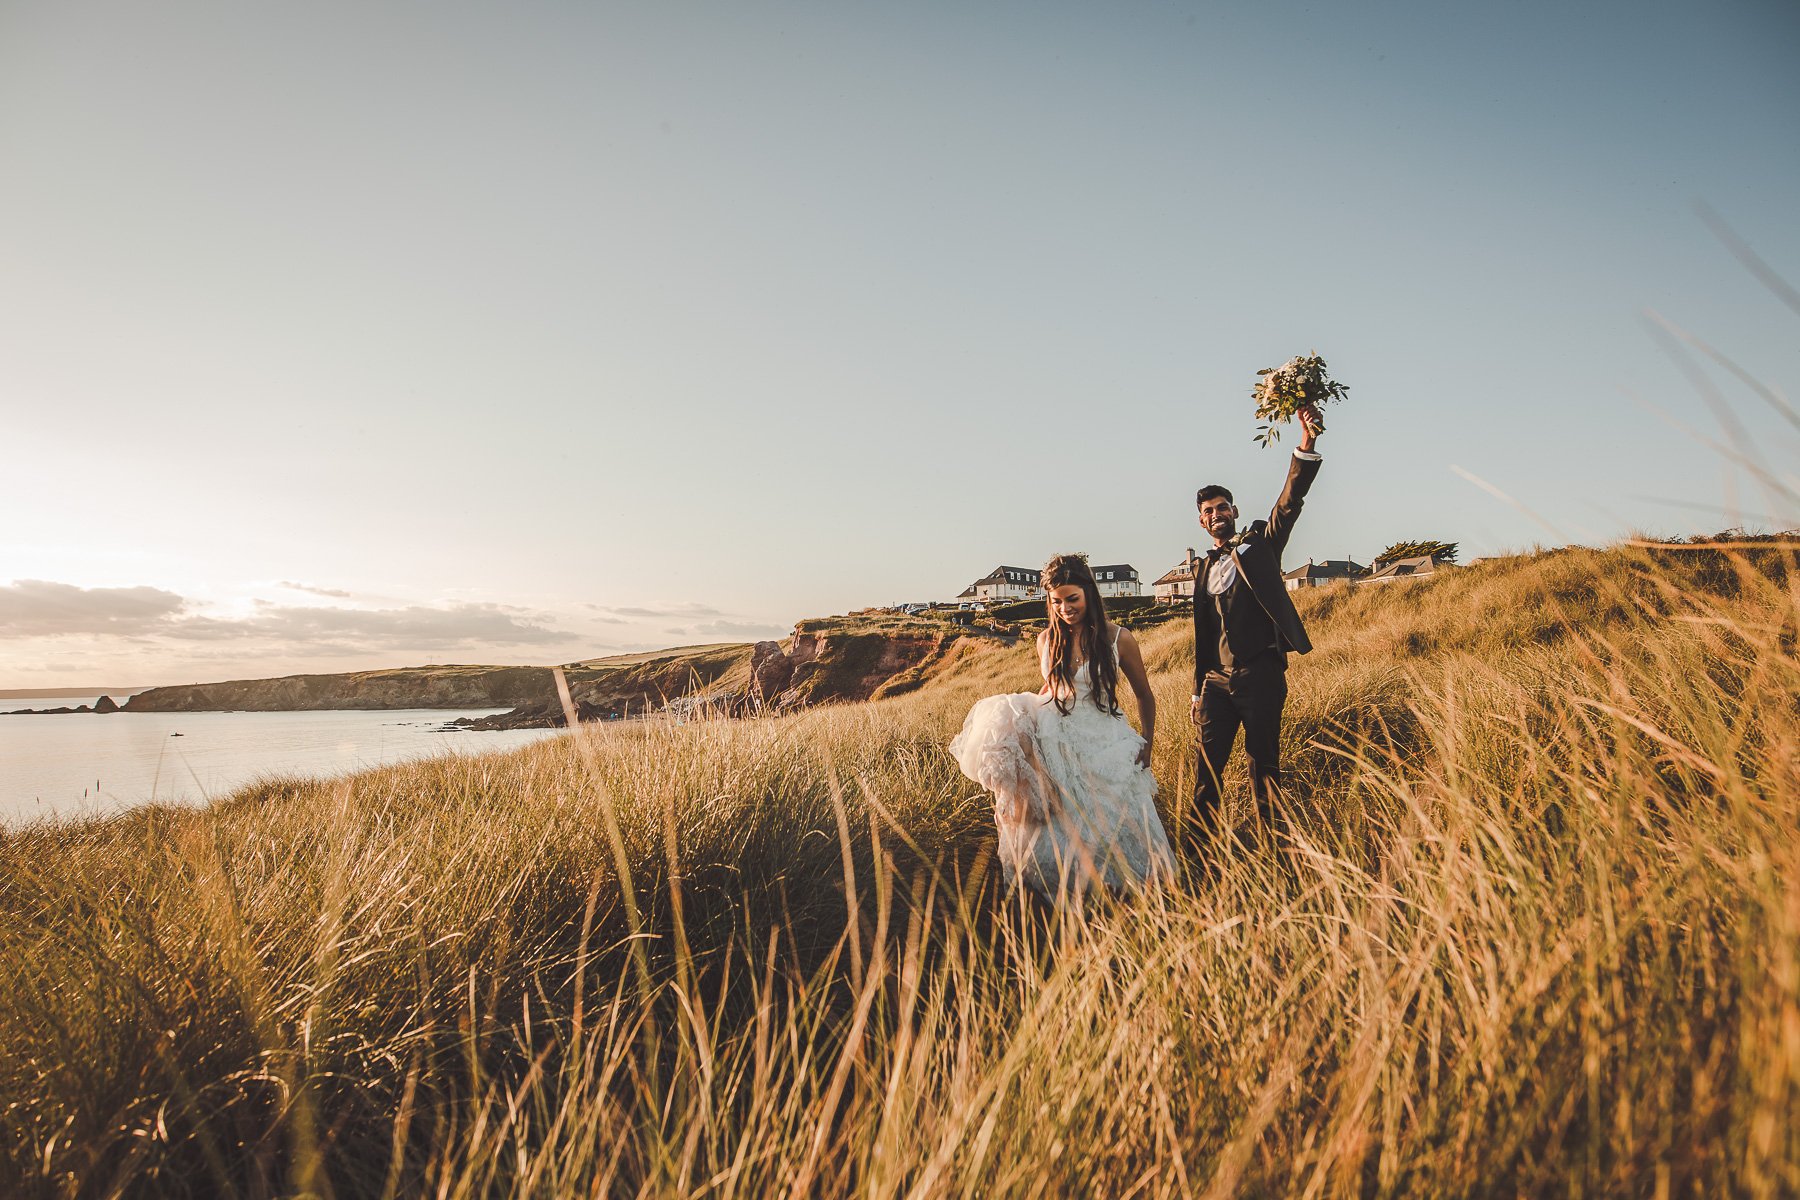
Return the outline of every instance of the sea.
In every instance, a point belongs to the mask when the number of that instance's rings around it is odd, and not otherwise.
[[[0,825],[16,827],[43,819],[109,815],[146,802],[201,804],[268,777],[328,778],[368,768],[440,755],[490,753],[561,735],[562,730],[444,731],[445,723],[460,717],[489,715],[506,709],[485,708],[462,710],[335,710],[292,712],[188,712],[43,715],[0,715]],[[97,692],[64,696],[0,699],[0,713],[94,704]],[[109,693],[122,705],[129,693]]]

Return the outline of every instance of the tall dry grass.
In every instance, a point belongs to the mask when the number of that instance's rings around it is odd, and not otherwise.
[[[1063,921],[1001,898],[989,865],[991,815],[942,748],[977,695],[1035,685],[1029,651],[965,650],[934,683],[904,698],[770,719],[608,726],[508,755],[389,768],[336,783],[271,783],[200,811],[165,809],[11,832],[0,855],[0,1086],[6,1195],[634,1196],[897,1195],[1792,1195],[1800,1192],[1800,730],[1794,643],[1799,592],[1785,551],[1750,560],[1617,549],[1486,563],[1428,583],[1306,597],[1317,653],[1294,663],[1288,735],[1292,842],[1216,854],[1176,890]],[[1191,783],[1186,630],[1166,627],[1145,637],[1163,721],[1154,763],[1173,824]]]

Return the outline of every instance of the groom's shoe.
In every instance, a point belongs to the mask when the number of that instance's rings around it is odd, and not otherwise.
[[[1182,841],[1182,858],[1188,882],[1194,886],[1215,882],[1223,876],[1226,866],[1232,857],[1243,852],[1230,829],[1222,830],[1191,823],[1185,829]]]

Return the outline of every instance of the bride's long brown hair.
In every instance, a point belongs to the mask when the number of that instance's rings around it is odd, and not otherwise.
[[[1065,716],[1071,711],[1066,698],[1073,695],[1075,645],[1078,638],[1088,667],[1093,701],[1101,710],[1115,716],[1120,712],[1116,702],[1117,666],[1112,653],[1111,630],[1094,577],[1084,555],[1064,554],[1053,557],[1041,571],[1041,584],[1045,592],[1049,626],[1047,642],[1048,673],[1053,701]],[[1072,584],[1081,587],[1086,601],[1084,618],[1078,630],[1070,631],[1057,616],[1049,598],[1053,588]]]

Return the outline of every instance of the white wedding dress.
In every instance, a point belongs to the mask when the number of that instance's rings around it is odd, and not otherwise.
[[[995,695],[976,702],[949,748],[965,774],[993,793],[1001,864],[1009,887],[1020,880],[1051,899],[1080,896],[1098,882],[1113,890],[1127,890],[1173,875],[1172,852],[1154,805],[1155,777],[1135,760],[1144,741],[1122,716],[1111,715],[1094,704],[1087,662],[1074,670],[1075,690],[1065,715],[1048,695],[1033,693]],[[1117,661],[1117,627],[1110,651]]]

